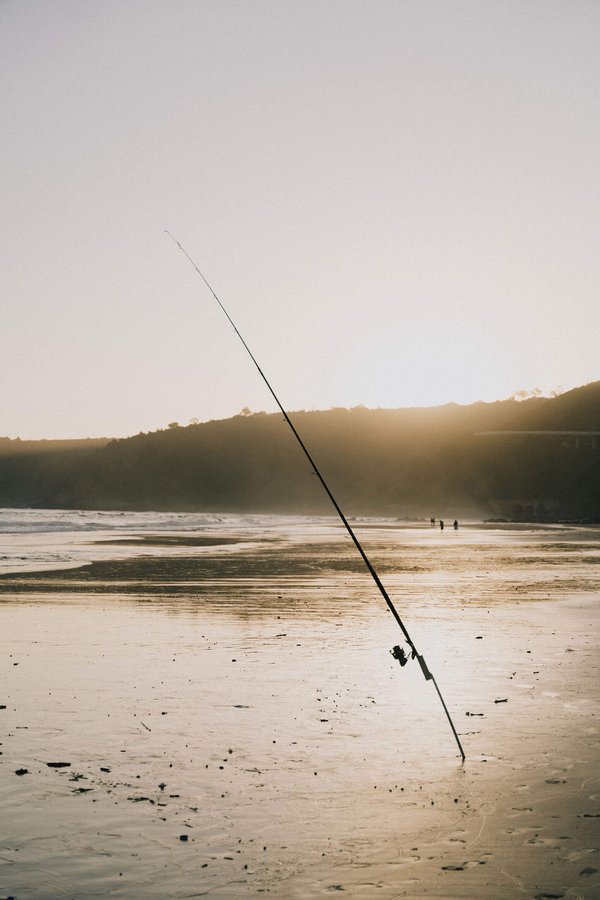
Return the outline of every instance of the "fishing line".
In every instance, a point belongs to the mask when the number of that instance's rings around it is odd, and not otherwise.
[[[411,650],[410,658],[400,646],[396,646],[390,651],[402,667],[412,658],[418,661],[425,680],[432,681],[440,700],[458,746],[463,763],[466,757],[451,717],[435,678],[428,668],[424,658],[418,651],[392,601],[367,555],[302,439],[259,364],[227,310],[202,272],[184,247],[166,228],[165,231],[185,256],[198,274],[227,318],[255,366],[310,464],[365,564],[370,574],[401,630]]]

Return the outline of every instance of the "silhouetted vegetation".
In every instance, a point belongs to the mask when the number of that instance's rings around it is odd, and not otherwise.
[[[600,432],[600,381],[555,397],[400,410],[355,408],[291,413],[291,417],[347,515],[478,517],[549,521],[569,519],[600,521],[600,437],[568,435],[570,431]],[[0,505],[17,507],[329,513],[329,504],[281,415],[244,412],[234,418],[181,427],[173,422],[163,431],[112,441],[22,441],[0,438]],[[560,432],[564,434],[484,434],[509,431]]]

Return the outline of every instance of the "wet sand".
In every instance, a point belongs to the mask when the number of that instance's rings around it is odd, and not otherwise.
[[[309,899],[339,892],[353,897],[536,898],[600,896],[600,788],[598,712],[598,573],[600,534],[594,529],[463,529],[457,534],[371,524],[360,533],[417,646],[437,678],[468,755],[464,766],[435,692],[414,662],[401,669],[388,652],[402,635],[339,528],[306,526],[304,533],[242,531],[197,535],[88,535],[90,562],[75,569],[4,575],[0,580],[0,730],[0,895],[21,898],[256,896]]]

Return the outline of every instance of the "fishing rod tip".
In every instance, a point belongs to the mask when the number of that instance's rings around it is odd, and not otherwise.
[[[164,234],[165,232],[182,251],[184,249],[183,248],[181,244],[168,229],[164,228]]]

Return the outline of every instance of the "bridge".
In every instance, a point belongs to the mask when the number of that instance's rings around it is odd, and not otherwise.
[[[586,447],[591,446],[593,450],[600,448],[600,431],[584,431],[564,430],[560,431],[550,430],[501,430],[499,431],[486,431],[476,433],[476,436],[526,436],[547,437],[566,438],[569,442],[573,440],[575,448]]]

